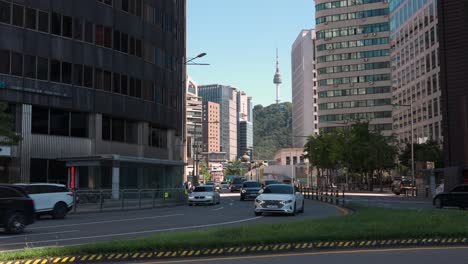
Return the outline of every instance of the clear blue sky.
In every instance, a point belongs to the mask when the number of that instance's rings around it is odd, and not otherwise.
[[[187,57],[192,57],[204,52],[208,53],[205,57],[197,60],[197,62],[210,64],[210,66],[188,66],[188,73],[199,85],[216,83],[234,86],[252,96],[255,104],[269,105],[273,103],[276,97],[273,79],[275,68],[275,50],[278,46],[280,59],[280,69],[283,79],[283,83],[281,87],[281,101],[291,101],[291,46],[302,29],[309,29],[315,27],[314,16],[314,0],[187,0],[188,5],[187,16]]]

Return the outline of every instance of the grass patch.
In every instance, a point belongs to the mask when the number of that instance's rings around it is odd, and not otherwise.
[[[375,208],[356,205],[357,213],[342,217],[334,217],[318,220],[309,220],[289,223],[267,224],[258,224],[227,228],[220,228],[196,231],[159,234],[147,238],[132,240],[123,240],[91,244],[82,246],[39,249],[25,249],[24,251],[4,253],[0,256],[0,260],[6,260],[70,255],[118,252],[131,252],[153,250],[168,250],[206,248],[248,245],[263,245],[277,243],[343,240],[380,239],[454,237],[468,237],[468,213],[456,210],[438,210],[432,209],[410,210]]]

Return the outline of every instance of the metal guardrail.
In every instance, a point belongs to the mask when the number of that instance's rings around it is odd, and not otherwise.
[[[127,189],[115,191],[108,189],[104,189],[100,190],[77,190],[73,191],[74,195],[74,203],[73,212],[98,212],[114,210],[137,209],[154,208],[166,205],[177,205],[186,203],[187,193],[185,189]]]
[[[344,206],[346,202],[345,199],[345,194],[344,190],[340,192],[338,189],[331,189],[309,188],[300,188],[300,191],[303,195],[305,199],[315,200],[323,202],[332,203],[330,204],[340,205]]]

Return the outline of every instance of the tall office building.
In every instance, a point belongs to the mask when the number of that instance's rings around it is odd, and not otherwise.
[[[316,0],[317,75],[318,85],[319,129],[325,131],[330,131],[334,127],[347,125],[349,120],[369,120],[372,128],[380,131],[389,136],[392,132],[392,103],[391,80],[388,5],[388,0],[363,0],[359,1],[351,0]]]
[[[210,85],[199,85],[199,95],[203,98],[203,102],[208,101],[218,103],[220,111],[220,150],[222,152],[226,152],[226,157],[231,161],[237,159],[237,89],[233,87],[219,84],[214,84]]]
[[[465,49],[468,45],[468,1],[437,0],[438,7],[440,50],[440,62],[441,68],[440,75],[442,95],[441,100],[442,106],[443,122],[445,170],[445,187],[446,191],[450,190],[457,185],[461,183],[468,184],[468,91],[467,87],[468,79],[468,54]]]
[[[186,161],[187,165],[186,170],[186,175],[192,175],[194,168],[194,160],[196,156],[196,151],[201,151],[202,149],[203,139],[202,134],[203,130],[202,121],[202,113],[203,109],[202,104],[202,98],[198,96],[198,87],[194,80],[189,77],[188,76],[186,84],[187,85],[186,98],[186,146],[187,146],[186,153]]]
[[[3,169],[0,173],[0,182],[53,182],[74,185],[82,189],[112,189],[113,197],[118,197],[120,188],[160,188],[178,186],[182,183],[183,169],[182,136],[184,103],[182,99],[184,95],[182,67],[185,56],[185,35],[186,5],[185,1],[134,0],[118,1],[49,0],[45,1],[0,1],[0,101],[8,102],[14,116],[16,132],[21,133],[22,140],[18,146],[12,147],[9,157],[0,157]]]
[[[393,123],[394,133],[400,143],[411,143],[411,128],[413,124],[414,134],[414,142],[421,143],[430,140],[441,141],[442,128],[442,117],[440,103],[441,91],[439,81],[440,76],[439,47],[439,38],[437,30],[438,21],[436,0],[422,1],[408,0],[390,1],[391,52],[393,88],[393,102],[397,105],[393,112]],[[410,105],[412,105],[412,114]]]
[[[220,111],[219,104],[208,101],[203,102],[203,151],[212,153],[213,152],[220,152]]]
[[[306,136],[318,134],[317,91],[316,59],[315,54],[316,47],[315,30],[302,30],[296,39],[292,46],[291,56],[292,78],[292,118],[293,144],[295,148],[300,148],[304,146],[307,140]]]
[[[240,158],[246,153],[251,156],[253,153],[253,126],[251,114],[252,114],[251,108],[252,98],[247,96],[246,92],[240,91],[237,94],[237,102],[238,124],[238,140],[237,138],[238,146],[238,158]]]

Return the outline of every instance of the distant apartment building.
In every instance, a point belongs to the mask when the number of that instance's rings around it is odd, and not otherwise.
[[[302,30],[292,46],[291,56],[292,78],[292,119],[293,143],[294,147],[299,148],[303,147],[307,140],[306,136],[318,134],[317,91],[316,67],[315,60],[316,47],[315,30]]]
[[[246,152],[252,159],[253,149],[253,126],[251,114],[252,114],[251,108],[252,98],[247,96],[246,92],[240,91],[237,94],[237,102],[238,124],[238,140],[237,138],[238,146],[238,158],[242,157]]]
[[[192,175],[194,168],[194,160],[196,157],[196,153],[198,150],[201,151],[203,142],[202,137],[203,126],[202,125],[202,98],[198,96],[198,89],[197,85],[194,80],[189,77],[187,78],[186,111],[186,126],[187,134],[186,143],[187,147],[186,154],[186,160],[187,164],[186,171],[186,175]]]
[[[199,95],[203,98],[203,102],[209,101],[210,102],[214,102],[219,104],[220,120],[220,152],[226,152],[226,157],[230,160],[235,160],[237,157],[237,123],[238,125],[237,116],[237,89],[233,87],[219,84],[214,84],[210,85],[199,85]]]
[[[415,142],[422,143],[428,140],[434,140],[440,142],[442,138],[442,118],[440,100],[441,95],[440,82],[439,38],[437,30],[438,24],[436,0],[417,1],[413,0],[390,1],[391,56],[393,88],[393,101],[396,105],[393,112],[393,131],[400,143],[411,143],[411,125],[413,124]],[[412,105],[413,113],[410,106]]]
[[[316,34],[317,82],[319,122],[318,126],[321,131],[327,132],[336,127],[344,126],[348,120],[369,120],[372,129],[381,131],[386,135],[390,135],[392,131],[392,101],[389,32],[390,34],[388,0],[362,0],[358,1],[316,0]]]
[[[220,152],[220,111],[219,104],[208,101],[203,102],[203,152]]]

